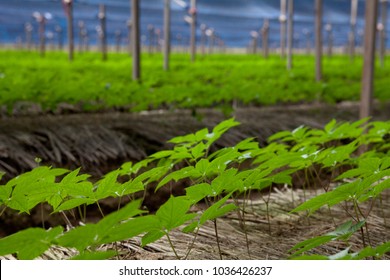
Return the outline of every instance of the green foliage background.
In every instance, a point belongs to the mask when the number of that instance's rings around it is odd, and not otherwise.
[[[298,55],[294,61],[294,69],[286,72],[285,61],[274,55],[267,60],[260,56],[250,55],[231,55],[217,54],[201,57],[194,63],[190,63],[188,55],[182,54],[171,54],[171,71],[165,72],[162,68],[162,56],[158,54],[142,54],[142,84],[131,81],[131,57],[126,54],[110,54],[107,62],[101,61],[101,55],[97,53],[85,53],[76,55],[75,61],[69,64],[66,53],[48,52],[43,59],[37,53],[18,51],[1,51],[0,52],[0,104],[5,104],[10,110],[16,101],[31,101],[41,104],[44,109],[55,109],[58,104],[63,102],[81,105],[82,109],[89,110],[123,107],[132,111],[136,111],[161,108],[181,108],[231,106],[233,101],[255,105],[266,105],[280,103],[294,103],[320,101],[333,103],[345,100],[358,100],[360,96],[360,87],[362,59],[357,57],[352,64],[347,56],[325,57],[323,63],[324,79],[323,83],[316,83],[314,77],[314,56]],[[390,67],[388,63],[384,69],[377,66],[375,80],[375,97],[380,100],[388,100],[390,96],[387,86],[390,73]]]

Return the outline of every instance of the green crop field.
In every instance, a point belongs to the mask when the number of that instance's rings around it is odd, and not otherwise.
[[[102,62],[99,53],[86,53],[78,55],[73,63],[69,63],[65,53],[47,53],[46,58],[40,58],[38,54],[18,51],[0,51],[0,104],[6,105],[9,111],[18,101],[30,101],[41,105],[43,109],[53,110],[61,103],[75,104],[84,110],[94,110],[112,108],[120,108],[132,111],[156,109],[215,107],[229,108],[234,101],[240,104],[262,105],[310,102],[318,101],[332,103],[348,100],[356,101],[360,98],[362,59],[357,57],[353,63],[345,56],[336,56],[323,59],[324,80],[320,83],[314,82],[314,57],[301,55],[294,58],[294,67],[290,72],[285,69],[285,61],[278,56],[271,56],[267,61],[260,56],[248,55],[214,55],[201,57],[194,63],[190,63],[188,55],[176,54],[171,55],[171,71],[165,72],[162,68],[162,56],[158,54],[142,55],[142,83],[132,82],[131,75],[131,58],[126,54],[110,54],[108,61]],[[375,77],[375,97],[381,101],[390,99],[390,91],[388,87],[388,78],[390,74],[390,67],[388,63],[385,68],[377,67]]]

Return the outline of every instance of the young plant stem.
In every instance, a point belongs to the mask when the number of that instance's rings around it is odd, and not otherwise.
[[[102,210],[98,201],[96,202],[100,213],[104,219],[104,214]]]
[[[44,210],[43,203],[41,203],[40,206],[41,210],[41,214],[42,228],[45,228],[44,213],[43,215]]]
[[[114,242],[114,244],[116,255],[117,260],[120,260],[119,252],[118,247],[118,242]]]
[[[81,208],[81,206],[79,206],[77,207],[79,214],[80,218],[83,223],[85,223],[85,221]]]
[[[63,211],[60,211],[61,214],[66,224],[67,224],[70,229],[74,228],[70,221],[66,215]]]
[[[197,227],[197,229],[195,233],[195,235],[192,241],[190,246],[189,247],[187,252],[184,258],[186,260],[188,257],[190,253],[194,246],[194,244],[198,236],[198,235],[200,228],[201,227]]]
[[[172,242],[168,233],[168,232],[165,233],[166,235],[171,248],[173,251],[175,255],[178,260],[180,259],[179,255],[178,255]]]
[[[119,211],[120,210],[120,206],[122,201],[122,196],[119,197],[119,198],[117,210]]]
[[[369,230],[368,227],[367,218],[369,214],[370,210],[371,212],[370,208],[367,214],[368,215],[364,215],[359,205],[357,203],[357,208],[360,214],[364,217],[365,221],[365,226],[367,237],[368,242],[371,247],[372,244],[371,243]],[[372,206],[371,204],[371,208],[372,210]]]
[[[305,168],[305,172],[304,170],[305,176],[305,181],[302,185],[303,192],[304,198],[304,202],[308,201],[307,200],[306,193],[306,183],[308,186],[308,190],[310,186],[309,182],[308,173],[308,168]]]
[[[7,207],[5,206],[4,206],[0,213],[0,218],[2,216],[5,211]]]
[[[357,221],[358,221],[359,224],[360,222],[359,216],[357,203],[355,199],[353,201],[354,209]],[[366,247],[366,243],[364,233],[364,231],[362,227],[360,229],[363,245],[363,247]]]
[[[214,226],[214,228],[216,236],[217,245],[220,258],[220,260],[224,259],[222,258],[222,254],[220,246],[219,236],[218,234],[217,219],[215,219],[213,220]]]
[[[379,203],[383,218],[385,228],[386,226],[387,228],[387,223],[386,216],[384,211],[383,202],[382,194],[379,194]]]
[[[242,212],[242,218],[243,228],[245,236],[247,251],[249,258],[250,256],[249,242],[248,235],[246,225],[245,215],[246,201],[247,197],[246,196],[246,189],[244,192],[244,198]]]
[[[263,198],[264,203],[265,201],[266,207],[266,214],[268,225],[268,231],[270,236],[272,235],[271,228],[270,218],[269,209],[269,203],[271,192],[272,187],[270,185],[268,194],[267,199],[265,199]]]

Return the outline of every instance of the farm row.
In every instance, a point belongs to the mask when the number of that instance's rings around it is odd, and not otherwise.
[[[142,58],[142,83],[136,83],[131,80],[131,58],[125,54],[110,54],[108,61],[102,62],[98,53],[87,53],[79,54],[74,62],[68,63],[66,54],[53,52],[42,58],[37,54],[18,51],[0,51],[0,103],[10,111],[25,101],[40,104],[44,110],[55,110],[59,104],[72,104],[83,110],[96,110],[114,108],[137,111],[163,108],[167,109],[180,108],[214,107],[229,108],[234,104],[268,105],[277,103],[328,102],[333,103],[345,100],[358,100],[360,96],[360,86],[362,63],[361,57],[352,62],[345,56],[334,56],[330,58],[324,58],[324,81],[320,83],[314,82],[314,57],[301,55],[294,58],[294,68],[290,71],[286,71],[285,62],[277,56],[271,56],[268,60],[252,55],[212,55],[201,58],[194,63],[190,63],[187,54],[173,54],[171,60],[171,71],[165,72],[162,68],[162,56],[158,54],[144,54]],[[387,85],[390,74],[390,65],[383,68],[377,66],[375,78],[375,97],[380,100],[389,100],[390,94]]]
[[[338,123],[333,120],[322,129],[313,129],[302,126],[292,131],[282,131],[270,137],[268,146],[262,147],[251,137],[234,145],[211,152],[210,148],[226,131],[240,124],[231,118],[219,124],[211,130],[203,129],[195,133],[171,139],[172,149],[160,151],[137,163],[126,162],[118,169],[107,174],[97,182],[92,182],[87,174],[79,174],[79,169],[73,171],[42,166],[16,177],[0,187],[0,216],[8,209],[28,214],[36,206],[45,203],[51,206],[53,213],[62,213],[69,230],[59,226],[47,230],[42,228],[30,228],[0,239],[0,256],[14,254],[21,259],[31,259],[39,256],[52,246],[58,246],[76,249],[75,259],[102,259],[114,257],[122,258],[122,252],[115,250],[100,250],[101,245],[124,241],[140,235],[143,247],[164,238],[168,239],[172,251],[178,259],[185,259],[192,253],[190,244],[186,254],[179,254],[170,238],[174,231],[180,230],[188,234],[195,241],[201,228],[207,223],[214,223],[215,235],[219,253],[222,259],[221,247],[218,240],[218,220],[229,213],[236,212],[241,220],[241,232],[248,234],[246,217],[251,210],[247,203],[253,193],[263,196],[268,221],[272,209],[268,207],[267,190],[278,185],[285,185],[291,188],[316,189],[317,194],[290,211],[302,213],[302,218],[317,211],[327,211],[331,217],[333,207],[341,206],[350,219],[342,220],[333,216],[326,234],[312,237],[299,243],[284,254],[290,258],[307,259],[380,259],[389,257],[390,243],[387,228],[388,211],[383,204],[390,185],[390,166],[388,137],[390,132],[390,122],[370,122]],[[147,188],[174,190],[178,183],[186,185],[185,194],[180,196],[172,196],[154,213],[142,209],[138,194],[146,192]],[[109,214],[102,211],[99,202],[108,197],[119,198],[118,210]],[[96,223],[85,223],[88,214],[84,205],[97,205],[102,218]],[[78,215],[83,224],[77,226],[67,218]],[[205,209],[192,212],[192,206],[204,201]],[[373,233],[373,221],[380,224],[381,231],[379,235]],[[124,206],[120,204],[121,198],[131,198],[131,202]],[[332,255],[327,254],[328,248],[333,245],[337,253]],[[253,246],[247,243],[248,255]],[[352,238],[359,242],[352,247]],[[299,178],[300,184],[295,183],[294,178]]]

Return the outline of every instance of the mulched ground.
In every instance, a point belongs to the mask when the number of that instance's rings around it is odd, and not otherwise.
[[[210,109],[202,109],[195,112],[188,110],[167,111],[163,110],[139,113],[102,112],[98,113],[82,113],[63,115],[22,115],[10,117],[4,116],[0,118],[0,170],[6,173],[5,179],[8,179],[37,166],[36,158],[42,159],[42,164],[74,169],[82,166],[83,171],[98,177],[128,161],[138,161],[147,155],[168,147],[166,141],[174,137],[194,132],[205,127],[211,128],[229,116],[225,116],[221,111]],[[261,144],[265,144],[268,137],[274,133],[286,129],[291,130],[302,124],[314,127],[321,127],[332,119],[345,120],[358,120],[358,103],[344,103],[333,106],[317,104],[247,108],[237,108],[232,115],[242,124],[228,132],[217,144],[215,148],[232,145],[248,137],[256,137]],[[390,120],[390,104],[376,104],[375,119]]]

